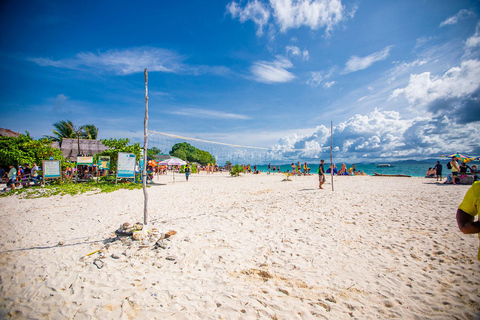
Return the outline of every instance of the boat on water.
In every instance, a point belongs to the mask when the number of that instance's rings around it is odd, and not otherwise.
[[[377,167],[378,168],[393,167],[395,167],[389,164],[377,164],[376,168]]]
[[[411,177],[410,175],[398,174],[381,174],[374,172],[373,171],[374,175],[374,176],[378,176],[395,177]]]

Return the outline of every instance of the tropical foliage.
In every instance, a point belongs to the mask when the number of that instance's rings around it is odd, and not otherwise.
[[[141,184],[127,183],[122,183],[114,184],[106,182],[97,183],[93,182],[87,183],[71,183],[73,182],[59,184],[58,182],[55,182],[50,185],[46,185],[42,187],[39,186],[12,190],[6,193],[0,194],[0,197],[16,194],[20,197],[29,199],[36,198],[44,198],[56,195],[72,195],[72,196],[88,192],[99,193],[107,193],[122,189],[126,189],[130,190],[143,188]]]
[[[178,143],[174,145],[169,153],[172,156],[174,156],[186,161],[191,162],[197,162],[203,165],[212,164],[216,163],[215,159],[209,152],[198,149],[188,143],[184,142],[182,143]]]
[[[53,136],[48,136],[46,137],[54,141],[60,141],[65,138],[86,139],[97,139],[98,134],[99,130],[95,125],[89,124],[76,127],[70,119],[65,121],[60,121],[53,124],[54,129],[52,130]]]
[[[104,145],[110,149],[107,150],[95,156],[97,162],[99,156],[110,156],[110,171],[116,172],[117,168],[118,152],[132,153],[135,154],[137,160],[140,159],[141,152],[141,148],[138,142],[130,145],[130,141],[128,138],[122,139],[115,139],[107,139],[101,140]]]
[[[151,158],[154,158],[152,157],[161,153],[161,150],[155,147],[151,148],[148,148],[147,151],[147,156]]]
[[[65,169],[68,165],[60,150],[51,146],[51,142],[47,139],[34,140],[29,135],[21,135],[18,137],[0,137],[0,166],[5,167],[11,165],[18,166],[27,163],[31,165],[36,162],[38,166],[42,166],[42,160],[49,160],[50,156],[57,160],[61,160],[62,166]]]
[[[241,174],[239,173],[244,173],[244,167],[238,164],[234,164],[236,165],[232,167],[230,171],[230,175],[233,176],[238,176]]]

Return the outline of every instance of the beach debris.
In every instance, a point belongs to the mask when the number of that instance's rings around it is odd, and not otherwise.
[[[65,245],[65,242],[64,241],[60,241],[59,240],[58,245],[61,246]]]
[[[169,261],[174,261],[177,259],[173,256],[167,256],[165,259]]]
[[[114,259],[120,259],[120,256],[118,254],[114,253],[110,256]]]
[[[87,254],[86,256],[90,256],[96,253],[101,251],[103,249],[98,249],[100,250],[97,250],[93,252]]]
[[[171,236],[175,235],[177,232],[173,230],[171,230],[166,233],[165,234],[165,238],[169,238]]]
[[[97,260],[94,260],[93,264],[99,269],[102,269],[104,265],[103,261],[99,259],[95,259]]]
[[[287,290],[280,288],[278,288],[278,292],[279,291],[285,294],[285,295],[289,295],[289,292]]]

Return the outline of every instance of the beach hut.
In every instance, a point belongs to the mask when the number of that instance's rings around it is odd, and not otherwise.
[[[68,160],[72,161],[76,161],[76,158],[79,153],[83,155],[95,155],[100,153],[108,149],[100,140],[86,139],[79,139],[80,146],[80,150],[78,150],[78,143],[77,139],[63,138],[58,148],[62,151],[63,156]]]

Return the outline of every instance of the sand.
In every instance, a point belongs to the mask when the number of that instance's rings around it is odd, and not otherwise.
[[[162,176],[148,189],[150,225],[164,232],[174,229],[178,233],[165,241],[167,248],[138,248],[113,239],[115,230],[124,222],[143,221],[143,194],[141,190],[33,199],[22,199],[15,196],[0,199],[1,224],[0,229],[0,318],[27,319],[356,319],[478,319],[480,315],[480,263],[476,258],[479,242],[476,235],[464,235],[457,228],[455,212],[469,186],[444,185],[425,178],[355,177],[336,177],[332,191],[329,176],[324,190],[318,190],[318,176],[292,177],[292,182],[282,182],[284,175],[251,175],[234,178],[219,173],[212,175],[192,175],[188,183],[182,175]]]

